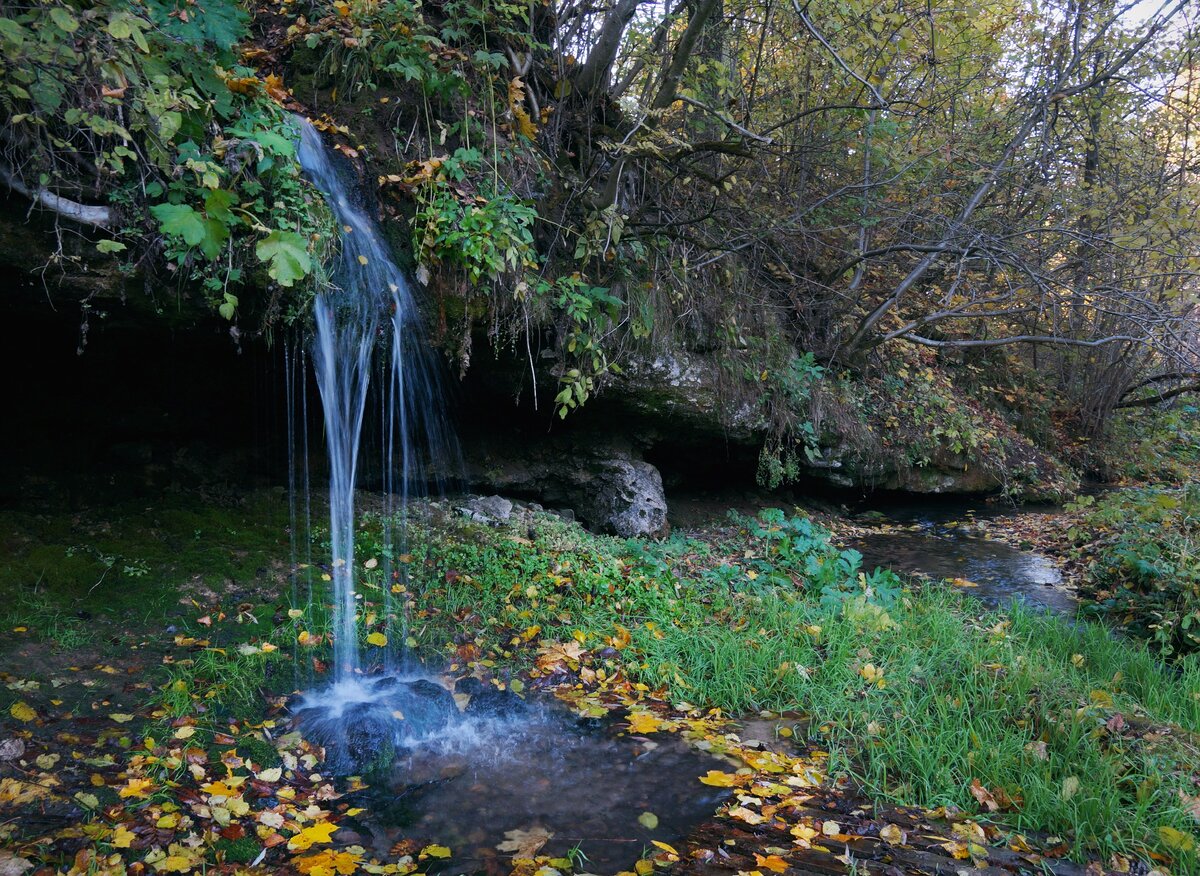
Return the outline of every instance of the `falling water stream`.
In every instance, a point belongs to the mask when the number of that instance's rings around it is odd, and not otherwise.
[[[342,231],[339,257],[331,272],[331,286],[315,298],[312,357],[323,410],[330,471],[329,494],[333,589],[335,596],[334,647],[335,681],[340,684],[351,682],[361,669],[355,620],[357,594],[354,557],[355,495],[372,374],[377,360],[382,358],[383,438],[383,489],[391,510],[403,510],[412,487],[426,480],[420,460],[452,447],[444,422],[436,371],[425,349],[416,305],[407,281],[390,256],[379,227],[354,200],[333,159],[310,124],[302,120],[299,159],[310,180],[324,193]]]

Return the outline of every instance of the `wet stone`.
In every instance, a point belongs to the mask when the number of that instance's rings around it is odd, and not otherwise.
[[[530,709],[527,703],[511,691],[503,691],[493,688],[486,688],[472,695],[464,713],[469,716],[505,720],[520,718],[529,714]]]

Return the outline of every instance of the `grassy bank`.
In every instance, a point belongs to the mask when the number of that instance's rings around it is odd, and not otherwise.
[[[650,545],[597,537],[550,517],[538,516],[536,525],[494,529],[445,518],[430,528],[414,527],[413,598],[415,631],[423,643],[444,643],[449,658],[527,668],[536,676],[540,641],[578,642],[595,673],[621,672],[666,690],[671,700],[713,706],[735,715],[763,709],[796,714],[796,731],[830,750],[834,772],[845,772],[878,798],[930,807],[952,804],[1019,828],[1050,833],[1072,840],[1080,857],[1157,853],[1177,860],[1181,872],[1195,865],[1193,835],[1198,769],[1193,733],[1200,727],[1200,665],[1190,658],[1168,669],[1145,648],[1089,623],[1075,625],[1022,610],[998,613],[944,587],[902,588],[891,574],[862,574],[854,554],[831,548],[820,530],[796,518],[744,521],[705,538]]]

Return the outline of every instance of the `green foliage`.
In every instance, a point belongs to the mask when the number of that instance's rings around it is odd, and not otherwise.
[[[139,6],[113,0],[85,4],[71,0],[53,0],[19,9],[6,9],[0,19],[0,46],[7,60],[0,74],[0,103],[8,116],[26,180],[84,202],[105,197],[121,218],[114,237],[97,242],[100,252],[125,255],[132,266],[158,247],[171,269],[188,282],[200,284],[210,305],[232,318],[229,289],[249,280],[246,271],[258,269],[285,287],[311,276],[310,242],[329,230],[328,212],[301,177],[294,151],[295,132],[289,116],[270,96],[270,87],[237,61],[233,46],[244,37],[248,16],[235,0],[214,0],[180,13],[175,3],[157,0]],[[287,240],[287,255],[280,253],[279,240]]]
[[[1071,531],[1077,544],[1091,559],[1087,573],[1096,608],[1137,635],[1148,638],[1166,655],[1200,651],[1200,485],[1190,484],[1178,489],[1150,488],[1120,491],[1106,496],[1088,507],[1079,525]]]
[[[482,157],[478,150],[461,148],[439,165],[436,173],[415,192],[418,208],[413,225],[414,248],[422,264],[463,270],[470,286],[514,276],[526,269],[536,267],[537,261],[532,232],[536,211],[530,204],[509,194],[490,190],[477,197],[464,197],[457,189],[471,171],[480,167]]]
[[[620,373],[620,366],[611,360],[602,339],[605,332],[616,324],[623,302],[611,294],[608,288],[591,285],[578,273],[558,278],[552,283],[540,278],[533,283],[532,292],[534,299],[550,305],[564,316],[566,325],[564,332],[564,359],[574,367],[564,367],[559,379],[561,388],[554,400],[561,419],[585,403],[602,377],[609,372]]]
[[[1097,449],[1096,464],[1116,478],[1153,483],[1184,483],[1196,480],[1200,473],[1200,409],[1190,403],[1163,409],[1152,408],[1118,413],[1108,434]]]
[[[296,23],[289,34],[320,55],[318,73],[333,80],[337,92],[348,97],[363,89],[372,90],[384,85],[416,84],[425,97],[446,100],[470,93],[470,77],[477,73],[490,79],[508,63],[503,52],[478,47],[491,39],[494,46],[509,45],[520,50],[530,46],[527,5],[501,2],[483,3],[449,1],[440,5],[440,22],[411,0],[338,0],[313,3],[311,22]]]
[[[801,455],[810,462],[817,460],[822,454],[817,428],[812,419],[812,396],[819,383],[826,378],[826,368],[817,363],[813,352],[807,352],[802,355],[791,358],[783,368],[764,370],[757,380],[766,387],[759,401],[769,410],[775,426],[760,452],[757,478],[760,485],[773,489],[796,480],[802,471]]]
[[[1020,609],[992,612],[962,594],[936,585],[912,590],[889,573],[860,574],[855,556],[830,545],[826,531],[802,517],[771,511],[710,534],[705,542],[677,537],[657,545],[594,536],[550,516],[537,515],[535,539],[525,521],[496,529],[453,520],[412,526],[411,585],[426,642],[461,642],[465,622],[486,665],[520,666],[535,654],[519,645],[524,631],[544,642],[574,639],[596,652],[617,641],[611,658],[591,664],[665,689],[670,698],[734,714],[801,709],[809,735],[831,754],[833,773],[845,774],[882,799],[927,806],[950,804],[975,812],[972,779],[1023,802],[1002,816],[1014,828],[1069,836],[1102,854],[1163,851],[1160,828],[1191,832],[1191,777],[1200,766],[1186,738],[1200,726],[1200,668],[1188,657],[1175,672],[1141,646],[1085,622],[1072,624]],[[1153,727],[1181,726],[1166,737],[1123,734],[1110,728],[1144,719]],[[831,584],[845,595],[822,599]]]

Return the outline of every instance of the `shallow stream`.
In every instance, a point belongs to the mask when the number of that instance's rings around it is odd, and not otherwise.
[[[872,513],[872,523],[882,523],[880,531],[851,540],[848,544],[863,553],[865,568],[883,567],[910,574],[923,574],[935,579],[946,579],[984,601],[999,606],[1015,600],[1073,617],[1079,602],[1064,581],[1057,565],[1049,557],[986,537],[979,520],[1018,516],[1028,511],[978,503],[942,502],[935,504],[889,506]]]
[[[716,810],[726,792],[697,781],[710,769],[729,769],[729,764],[697,750],[675,736],[660,734],[653,740],[636,737],[615,737],[551,706],[521,718],[468,720],[400,755],[392,766],[390,786],[372,792],[372,821],[363,825],[363,843],[383,855],[394,847],[418,849],[431,841],[453,848],[455,872],[510,872],[512,857],[577,855],[577,870],[606,875],[630,869],[652,842],[678,843]]]

